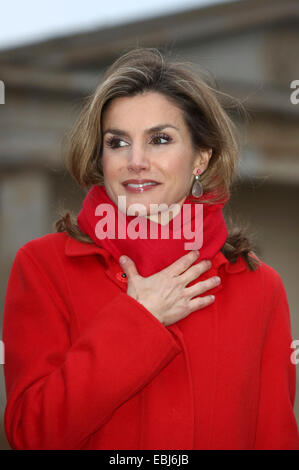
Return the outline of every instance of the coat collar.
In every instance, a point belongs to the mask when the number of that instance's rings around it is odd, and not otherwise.
[[[74,257],[79,256],[83,256],[95,254],[98,254],[102,256],[106,264],[109,265],[112,255],[106,250],[93,243],[82,242],[77,240],[72,237],[67,235],[67,238],[65,246],[65,252],[66,256]]]
[[[82,242],[77,240],[72,237],[67,235],[67,238],[65,246],[65,252],[66,256],[76,257],[77,256],[85,256],[95,254],[102,256],[108,268],[110,266],[113,259],[112,255],[105,249],[93,243]],[[246,270],[246,264],[243,258],[239,256],[236,262],[232,264],[226,258],[220,250],[212,260],[212,264],[215,270],[218,270],[223,264],[225,270],[230,273],[237,273]]]

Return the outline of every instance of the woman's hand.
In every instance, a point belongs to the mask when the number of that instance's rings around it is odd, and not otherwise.
[[[127,294],[139,302],[159,320],[163,325],[168,326],[182,319],[192,312],[201,309],[210,304],[214,301],[214,297],[209,295],[204,297],[192,298],[203,293],[219,284],[214,276],[210,278],[199,282],[190,287],[186,287],[190,282],[197,278],[211,267],[211,261],[204,260],[192,266],[191,266],[198,257],[198,252],[193,251],[182,257],[166,268],[151,276],[147,277],[143,277],[139,275],[134,262],[128,256],[126,262],[121,264],[122,268],[127,275],[128,283]]]

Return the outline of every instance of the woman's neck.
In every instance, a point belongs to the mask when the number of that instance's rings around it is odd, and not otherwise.
[[[145,216],[152,221],[161,225],[165,225],[177,215],[178,215],[182,208],[184,202],[187,196],[185,196],[182,200],[174,204],[172,204],[173,208],[174,209],[168,210],[166,210],[162,212],[161,211],[156,214],[152,214]]]

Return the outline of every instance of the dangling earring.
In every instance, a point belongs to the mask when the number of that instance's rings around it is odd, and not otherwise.
[[[194,180],[192,188],[192,196],[194,196],[196,198],[200,198],[203,194],[203,187],[201,183],[199,182],[201,170],[199,169],[198,169],[196,174]]]

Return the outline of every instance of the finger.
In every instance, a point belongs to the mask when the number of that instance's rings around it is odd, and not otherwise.
[[[124,272],[126,273],[128,279],[136,275],[138,275],[138,271],[137,270],[134,262],[128,256],[124,256],[124,255],[119,258],[119,262]]]
[[[190,298],[197,296],[202,294],[208,290],[213,288],[220,284],[220,280],[217,279],[217,276],[215,276],[203,281],[199,281],[199,282],[190,287],[185,288],[184,293],[186,295]]]
[[[185,286],[195,279],[196,279],[202,274],[210,269],[212,265],[211,261],[207,260],[203,260],[193,266],[192,266],[186,271],[182,274],[181,273],[180,278],[182,282]]]
[[[214,295],[210,295],[208,296],[202,297],[198,297],[194,299],[191,300],[189,304],[189,309],[190,307],[191,312],[202,309],[207,306],[213,303],[215,299],[215,297]]]
[[[171,275],[176,276],[180,275],[183,272],[190,267],[193,263],[195,261],[198,259],[199,253],[195,251],[191,251],[182,257],[177,260],[168,267],[166,269]]]

